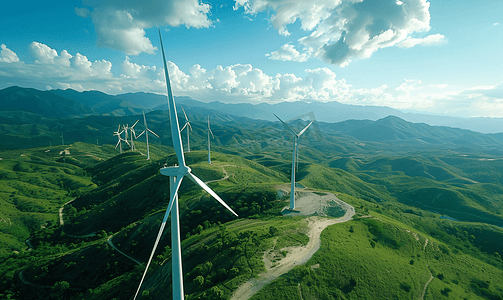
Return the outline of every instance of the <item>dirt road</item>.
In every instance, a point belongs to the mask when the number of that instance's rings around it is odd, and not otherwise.
[[[280,250],[288,250],[288,255],[283,259],[274,265],[265,260],[266,272],[258,275],[258,278],[254,278],[249,280],[240,286],[234,293],[231,300],[243,300],[248,299],[255,293],[278,277],[288,272],[296,266],[306,263],[321,246],[320,234],[328,226],[338,223],[349,221],[355,213],[354,207],[338,199],[332,194],[327,194],[336,198],[339,202],[346,210],[345,216],[336,219],[313,216],[307,219],[309,231],[308,230],[309,241],[306,246],[290,247]],[[306,197],[314,197],[310,193],[306,193]],[[263,255],[267,261],[267,255]]]

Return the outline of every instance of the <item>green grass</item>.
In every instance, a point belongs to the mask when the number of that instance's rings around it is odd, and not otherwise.
[[[469,287],[474,280],[490,281],[490,292],[498,295],[498,287],[502,286],[503,271],[474,258],[460,253],[454,254],[442,243],[434,242],[429,236],[429,244],[424,248],[427,235],[419,234],[377,219],[360,219],[362,220],[329,226],[322,234],[322,245],[320,249],[305,266],[299,266],[282,276],[253,296],[252,299],[300,299],[301,293],[303,299],[419,299],[431,272],[436,277],[428,287],[425,299],[441,299],[443,289],[450,288],[449,297],[461,298],[480,299],[476,292]]]
[[[0,204],[2,208],[0,212],[0,256],[8,255],[14,251],[20,251],[26,248],[25,240],[47,222],[58,222],[58,211],[62,204],[76,196],[86,194],[97,186],[84,168],[111,156],[111,151],[94,145],[90,146],[82,143],[76,143],[75,145],[38,148],[4,151],[0,152],[1,161],[0,166]],[[59,154],[66,149],[70,151],[68,155]]]

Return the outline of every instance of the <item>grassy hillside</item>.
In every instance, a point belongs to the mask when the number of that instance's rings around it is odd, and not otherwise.
[[[348,223],[333,225],[323,232],[321,248],[306,265],[297,267],[257,293],[252,299],[421,299],[424,292],[424,299],[460,298],[465,299],[500,299],[503,295],[503,273],[501,269],[459,252],[455,253],[446,245],[433,239],[429,236],[413,231],[403,225],[398,226],[377,218],[364,218]],[[432,281],[425,287],[431,277]]]
[[[0,204],[2,208],[0,212],[0,256],[12,253],[26,248],[25,240],[42,226],[58,223],[58,209],[66,202],[79,195],[83,195],[97,187],[84,167],[95,163],[110,157],[113,152],[110,147],[102,147],[78,143],[70,146],[58,146],[20,150],[0,151]]]
[[[502,226],[501,153],[485,138],[483,146],[467,146],[454,142],[436,144],[417,141],[417,135],[432,135],[432,128],[417,126],[391,119],[380,122],[385,126],[392,126],[397,139],[383,140],[358,139],[320,125],[320,131],[307,132],[300,140],[299,168],[297,172],[297,185],[332,193],[355,206],[359,217],[355,221],[334,225],[323,232],[321,249],[306,265],[293,270],[253,297],[260,299],[360,299],[420,298],[429,279],[434,276],[426,289],[425,299],[448,297],[500,299],[503,295],[502,275],[503,229],[489,224]],[[149,126],[163,138],[150,144],[152,160],[146,161],[144,142],[137,142],[138,152],[125,151],[121,156],[111,145],[79,144],[0,152],[0,199],[2,207],[2,249],[7,249],[0,257],[0,296],[25,299],[48,298],[63,299],[126,299],[133,295],[143,268],[111,247],[108,241],[138,262],[146,262],[168,203],[169,186],[167,178],[159,174],[159,167],[176,163],[170,144],[165,112],[149,113]],[[212,165],[207,164],[205,117],[189,113],[194,129],[191,138],[191,152],[186,154],[186,163],[240,215],[238,220],[207,194],[187,179],[180,188],[181,234],[183,238],[185,289],[190,299],[229,299],[238,285],[266,270],[262,258],[265,251],[274,247],[280,260],[285,246],[307,244],[305,218],[282,218],[278,212],[286,205],[288,196],[280,200],[277,190],[290,182],[292,137],[270,122],[217,118],[212,128],[217,138],[212,142]],[[170,231],[167,227],[146,280],[142,299],[170,299]],[[108,126],[114,130],[117,122],[133,124],[137,117],[111,119],[92,116],[90,125],[83,125],[82,120],[65,120],[88,132],[104,135],[99,129]],[[54,135],[58,127],[30,125],[20,137],[44,131]],[[62,204],[76,198],[64,208],[64,226],[59,225],[57,213]],[[34,249],[27,251],[23,243],[29,235]],[[345,124],[347,131],[356,124]],[[439,138],[449,133],[444,130]]]

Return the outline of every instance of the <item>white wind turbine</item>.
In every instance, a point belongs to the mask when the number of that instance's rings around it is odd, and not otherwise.
[[[187,128],[187,152],[190,152],[190,143],[189,128],[191,132],[192,130],[192,128],[189,121],[185,111],[183,108],[184,107],[181,107],[185,117],[186,122],[185,123],[185,124],[180,131],[180,132]]]
[[[166,223],[169,214],[171,211],[171,228],[172,250],[172,276],[173,300],[184,300],[183,279],[181,253],[180,230],[178,206],[178,191],[182,181],[185,176],[205,190],[226,208],[235,215],[237,215],[219,196],[200,179],[191,173],[191,169],[185,163],[184,155],[175,103],[173,98],[161,35],[159,30],[164,67],[168,96],[168,103],[170,116],[171,130],[173,145],[178,161],[178,166],[160,168],[160,174],[170,177],[170,201],[167,209],[145,270],[134,298],[136,300],[150,263],[153,257]]]
[[[131,138],[131,142],[130,147],[131,145],[131,151],[135,151],[136,149],[134,143],[134,139],[138,138],[136,136],[136,134],[134,128],[134,126],[140,121],[138,120],[130,127],[129,128],[131,137],[129,138]]]
[[[298,139],[309,127],[314,121],[314,120],[309,123],[305,128],[298,133],[295,132],[295,131],[276,115],[274,113],[274,116],[280,120],[283,124],[287,126],[294,135],[294,144],[292,158],[292,162],[291,183],[290,204],[290,208],[291,210],[295,209],[295,179],[296,161],[296,157],[298,154]]]
[[[118,136],[118,142],[115,147],[116,150],[118,146],[120,150],[121,155],[122,153],[122,145],[121,143],[123,140],[121,136],[121,135],[124,130],[121,131],[120,129],[120,125],[119,123],[118,129],[115,133],[114,131],[114,135]]]
[[[145,133],[146,137],[147,155],[147,160],[149,160],[150,159],[149,152],[148,131],[154,135],[159,138],[159,136],[147,127],[147,125],[145,115],[143,111],[143,114],[145,130],[139,134],[136,138],[137,139],[142,135]]]
[[[209,115],[208,116],[208,130],[207,128],[208,134],[208,163],[211,164],[211,160],[210,147],[210,132],[213,139],[214,137],[214,136],[210,128]]]

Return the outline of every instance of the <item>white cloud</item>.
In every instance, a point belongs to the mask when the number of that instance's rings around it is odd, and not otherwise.
[[[87,8],[81,8],[75,7],[75,14],[81,17],[86,18],[89,16],[90,12]]]
[[[0,62],[4,62],[8,63],[17,62],[19,61],[19,59],[16,53],[11,50],[7,48],[5,44],[1,44],[1,49],[2,49],[0,53]]]
[[[267,74],[249,64],[238,64],[227,66],[218,66],[212,70],[208,70],[197,64],[190,68],[187,74],[172,62],[167,62],[174,95],[179,96],[189,96],[195,99],[204,101],[241,102],[267,102],[271,103],[285,101],[336,101],[347,104],[387,106],[399,109],[410,109],[465,117],[482,116],[503,117],[503,84],[491,86],[478,86],[456,91],[444,84],[425,84],[418,80],[404,80],[395,84],[356,89],[343,79],[338,79],[335,73],[328,68],[306,69],[303,76],[288,73],[272,75]],[[62,49],[59,55],[57,51],[44,44],[33,42],[29,46],[35,62],[20,62],[16,54],[3,45],[0,63],[0,89],[13,85],[32,87],[40,89],[53,88],[71,88],[79,91],[88,90],[98,90],[111,94],[117,94],[131,92],[145,92],[166,93],[163,68],[141,65],[131,61],[128,56],[118,68],[122,68],[122,74],[116,77],[112,73],[112,63],[105,60],[90,61],[86,56],[79,53],[73,55]]]
[[[184,25],[188,28],[193,27],[197,28],[208,27],[213,23],[208,17],[211,8],[209,4],[201,3],[197,0],[157,0],[145,2],[141,2],[130,0],[111,0],[107,1],[85,0],[83,4],[94,9],[89,13],[98,35],[98,46],[105,47],[121,51],[129,55],[137,55],[142,52],[153,54],[156,49],[145,35],[145,29],[157,26],[177,26]],[[78,13],[76,8],[76,14],[82,13],[82,8]]]
[[[143,65],[139,65],[135,63],[131,63],[129,57],[126,56],[126,58],[123,63],[122,66],[122,70],[124,75],[135,78],[142,77],[146,77],[147,72],[153,72],[157,71],[155,66],[152,67]]]
[[[275,60],[290,61],[295,61],[302,62],[307,60],[308,54],[306,53],[300,54],[294,47],[294,46],[287,43],[282,46],[280,50],[275,51],[269,54],[265,55],[269,57],[269,59]]]
[[[430,35],[426,37],[421,39],[417,38],[410,38],[410,37],[404,40],[398,44],[398,47],[405,48],[409,48],[413,47],[417,45],[421,45],[425,46],[432,45],[437,45],[444,41],[445,36],[438,34],[433,34],[435,35]]]
[[[34,59],[34,63],[23,62],[18,60],[11,64],[0,63],[0,81],[3,87],[12,85],[27,86],[44,89],[48,86],[52,88],[73,88],[80,91],[84,90],[97,89],[106,92],[116,92],[115,88],[107,86],[109,82],[112,86],[117,84],[117,78],[113,78],[111,71],[112,64],[109,61],[103,60],[93,62],[89,61],[87,57],[78,53],[73,56],[65,50],[61,51],[59,55],[56,50],[51,48],[44,44],[36,42],[32,42],[29,46],[30,52]]]
[[[389,0],[236,0],[234,8],[238,9],[242,6],[247,14],[255,14],[266,11],[273,11],[270,20],[273,26],[281,35],[289,35],[288,26],[300,20],[300,28],[311,33],[297,40],[304,47],[304,51],[335,65],[346,66],[351,60],[367,58],[379,49],[394,46],[407,39],[415,32],[428,31],[430,18],[429,3],[425,0],[407,0],[401,1]],[[407,44],[435,44],[442,35],[434,35],[425,39],[419,40],[413,40]]]

